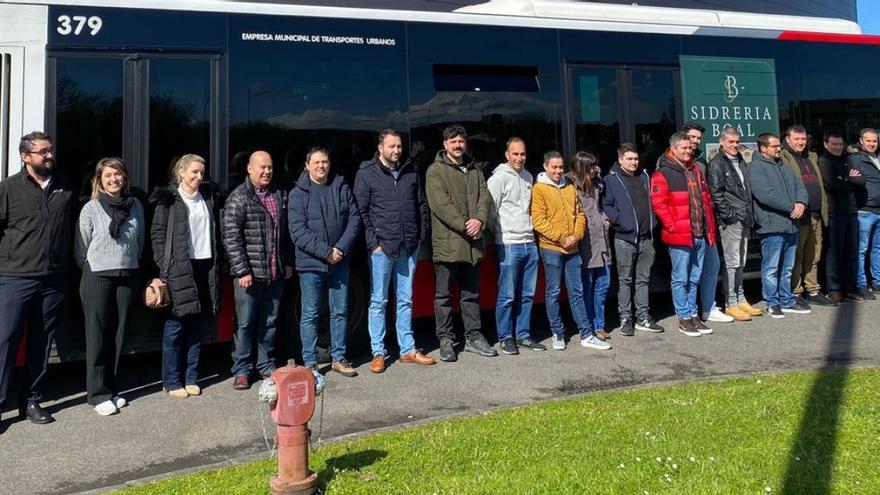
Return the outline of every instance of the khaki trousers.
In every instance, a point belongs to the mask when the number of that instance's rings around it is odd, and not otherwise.
[[[792,278],[793,294],[798,295],[803,295],[820,291],[818,279],[818,266],[822,250],[822,227],[821,218],[815,215],[811,215],[809,223],[803,222],[800,227],[795,262],[792,272]]]

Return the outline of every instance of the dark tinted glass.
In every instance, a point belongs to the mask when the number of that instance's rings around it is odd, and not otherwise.
[[[635,142],[640,154],[640,163],[649,171],[653,170],[654,165],[667,146],[668,139],[677,129],[676,78],[679,74],[671,69],[655,68],[635,68],[630,71],[631,83],[631,96],[629,100],[630,120],[634,130]]]
[[[123,69],[121,58],[89,58],[61,57],[57,59],[56,102],[56,128],[55,145],[58,167],[71,176],[81,185],[80,194],[84,199],[91,194],[90,182],[99,159],[108,156],[122,156],[122,127]]]
[[[230,99],[229,188],[243,181],[248,154],[256,149],[266,149],[273,157],[276,175],[289,187],[300,175],[308,148],[319,145],[329,149],[333,169],[352,180],[359,164],[375,155],[378,130],[391,127],[405,132],[407,125],[405,115],[406,101],[405,44],[403,24],[397,23],[338,21],[286,18],[247,17],[231,20],[231,38],[237,40],[230,47],[230,62],[234,67],[230,75]],[[242,40],[242,33],[322,33],[315,41],[266,42]]]
[[[459,65],[439,64],[434,66],[434,87],[436,91],[496,91],[539,92],[538,67],[470,65]]]
[[[468,152],[489,175],[496,164],[504,161],[504,144],[510,136],[518,136],[524,139],[527,149],[527,168],[534,173],[541,170],[543,152],[561,149],[559,119],[562,112],[560,91],[557,40],[554,31],[488,27],[423,24],[409,24],[408,39],[410,89],[409,112],[413,159],[423,172],[442,148],[442,129],[457,122],[468,130]],[[436,86],[437,66],[458,67],[471,66],[473,80],[463,85]],[[477,84],[491,84],[492,91],[474,91]],[[480,66],[499,68],[491,71],[475,69]]]
[[[603,170],[609,168],[616,160],[616,149],[620,143],[617,71],[609,67],[578,67],[570,69],[572,90],[571,112],[574,122],[575,151],[590,151],[598,155]]]
[[[149,102],[150,107],[149,132],[149,188],[169,183],[169,171],[176,159],[185,154],[192,153],[202,156],[207,162],[208,174],[211,169],[210,157],[211,81],[210,61],[205,59],[164,58],[154,58],[149,61]]]

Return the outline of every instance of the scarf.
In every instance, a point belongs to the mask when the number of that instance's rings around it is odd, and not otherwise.
[[[99,192],[98,200],[104,210],[111,219],[109,229],[110,236],[114,239],[118,238],[122,226],[128,218],[135,199],[130,195],[113,197],[103,192]]]

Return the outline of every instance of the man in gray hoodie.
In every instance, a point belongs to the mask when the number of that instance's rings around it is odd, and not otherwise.
[[[502,353],[510,355],[518,354],[518,345],[536,351],[542,351],[546,349],[543,345],[532,339],[530,332],[531,312],[537,279],[538,255],[530,212],[531,194],[533,177],[524,167],[526,159],[526,145],[520,137],[511,137],[506,144],[505,157],[508,161],[497,166],[486,184],[495,204],[489,213],[493,227],[499,271],[498,294],[495,314],[498,336]]]

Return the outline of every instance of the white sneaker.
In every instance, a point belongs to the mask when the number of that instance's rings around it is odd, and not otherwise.
[[[111,400],[118,410],[124,407],[129,404],[128,403],[126,399],[120,396],[112,396]]]
[[[734,318],[726,314],[716,307],[713,307],[706,321],[714,322],[729,323],[734,321]]]
[[[99,415],[103,416],[107,416],[115,414],[119,411],[116,406],[111,400],[107,400],[95,406],[94,405],[94,409]]]
[[[553,336],[552,345],[553,349],[558,350],[566,350],[566,344],[563,335],[555,334],[554,332]]]
[[[599,339],[594,335],[590,335],[585,338],[581,338],[580,343],[581,347],[590,348],[601,350],[606,350],[611,349],[611,345],[607,342],[603,341]]]

